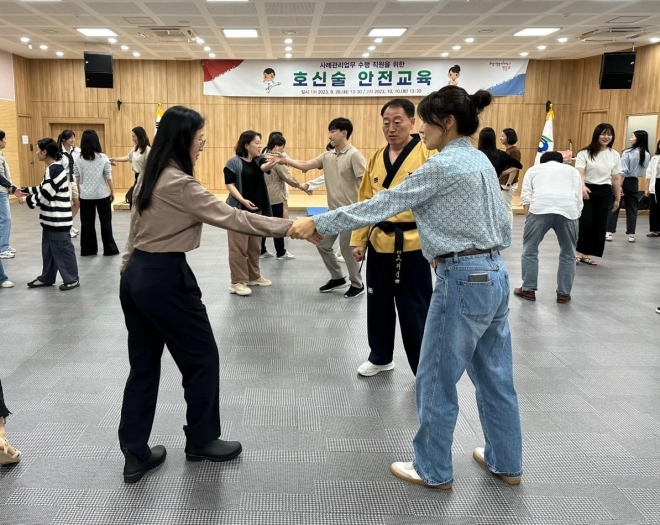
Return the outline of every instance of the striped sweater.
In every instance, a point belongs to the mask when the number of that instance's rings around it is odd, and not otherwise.
[[[69,185],[68,174],[60,163],[54,163],[47,167],[42,183],[38,186],[25,188],[25,192],[30,194],[25,201],[30,208],[40,207],[40,221],[43,228],[58,231],[69,232],[72,226],[72,217],[71,200],[69,192]]]

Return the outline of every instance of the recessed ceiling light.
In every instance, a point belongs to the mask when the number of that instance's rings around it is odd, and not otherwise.
[[[383,39],[381,38],[375,38],[374,41],[376,43],[382,43],[383,41]]]
[[[113,44],[117,42],[117,39],[112,37],[111,37],[109,38],[108,39],[109,43]]]
[[[57,51],[56,54],[59,58],[60,57],[64,56],[64,53],[61,51]]]
[[[449,55],[449,53],[448,52],[445,52],[441,53],[441,56],[444,57],[448,57]]]
[[[288,35],[293,35],[297,34],[297,31],[293,30],[283,30],[282,29],[281,34]]]
[[[660,38],[656,37],[652,37],[651,39],[650,37],[650,42],[655,43],[656,43],[660,42]]]
[[[125,51],[129,50],[129,46],[125,45],[122,45],[121,48],[121,50]]]
[[[26,43],[30,42],[30,38],[26,37],[22,37],[20,40],[21,42]]]
[[[527,52],[521,52],[520,55],[521,56],[525,57],[528,56],[529,53]]]
[[[376,49],[376,46],[372,46],[374,45],[368,47],[369,52],[370,51],[372,51]]]
[[[198,37],[197,36],[196,42],[199,44],[204,44],[205,42],[202,38]]]
[[[205,52],[209,52],[211,51],[211,47],[207,46],[206,46],[203,48]]]
[[[40,49],[43,50],[47,50],[48,48],[48,46],[46,45],[40,45]]]
[[[209,53],[209,58],[215,58],[216,56],[216,54],[214,53]]]
[[[223,29],[223,32],[226,38],[258,38],[258,33],[256,29]]]
[[[471,38],[467,38],[466,37],[465,42],[469,43],[473,43],[475,39],[470,37]]]
[[[285,58],[291,58],[292,56],[292,54],[290,53],[286,53],[285,56]]]
[[[139,57],[140,55],[140,53],[136,51],[132,53],[134,57]]]
[[[545,50],[547,46],[543,45],[541,45],[536,47],[538,48],[536,49],[541,50]]]
[[[461,48],[461,46],[459,45],[455,45],[457,46],[453,46],[452,49],[455,50],[460,50]]]
[[[568,38],[564,37],[560,37],[562,38],[557,38],[557,41],[561,43],[564,43],[568,41]]]
[[[527,28],[514,34],[514,36],[520,37],[531,36],[546,36],[560,30],[560,28]]]
[[[366,52],[362,54],[362,57],[366,58],[369,57],[369,53],[366,53]]]
[[[368,36],[373,37],[397,37],[401,35],[406,32],[406,28],[375,28],[370,31]]]
[[[77,31],[85,35],[91,37],[114,37],[119,36],[114,32],[105,28],[76,28]]]
[[[292,47],[290,46],[286,46],[285,49],[285,51],[292,51]]]
[[[294,41],[290,38],[288,38],[283,41],[287,44],[290,44]]]

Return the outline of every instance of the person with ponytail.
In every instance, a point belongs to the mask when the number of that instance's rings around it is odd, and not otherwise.
[[[51,287],[55,282],[58,270],[64,283],[58,288],[62,291],[68,291],[80,286],[76,256],[70,234],[72,223],[72,213],[68,173],[61,164],[62,153],[57,143],[51,138],[44,138],[37,142],[37,158],[46,164],[44,178],[39,186],[16,189],[14,193],[20,204],[26,204],[32,209],[39,207],[40,211],[39,217],[42,228],[42,249],[43,269],[41,275],[26,285],[30,288]]]
[[[522,441],[518,402],[513,379],[511,336],[508,321],[509,280],[507,271],[499,252],[511,244],[511,231],[496,172],[487,156],[472,146],[470,138],[478,129],[480,112],[493,101],[489,92],[481,90],[471,95],[458,86],[446,86],[425,97],[417,108],[422,123],[420,133],[427,148],[439,151],[397,186],[376,194],[370,199],[309,218],[298,218],[289,232],[293,238],[306,238],[312,234],[334,235],[376,224],[411,208],[415,217],[423,253],[434,269],[437,279],[426,321],[416,381],[416,396],[420,427],[413,441],[414,461],[393,463],[389,471],[404,481],[440,489],[450,489],[453,483],[452,450],[453,434],[459,411],[456,384],[466,371],[476,388],[477,404],[486,445],[473,450],[474,460],[510,485],[520,484],[522,470]]]
[[[80,208],[79,191],[74,176],[74,169],[75,163],[79,158],[81,154],[81,149],[75,146],[75,134],[71,129],[66,129],[58,136],[57,143],[58,147],[61,153],[61,163],[69,178],[69,189],[71,200],[72,217],[75,218]],[[72,226],[70,232],[71,237],[76,237],[80,231]]]

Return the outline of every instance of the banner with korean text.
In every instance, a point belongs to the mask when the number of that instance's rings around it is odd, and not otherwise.
[[[304,60],[202,60],[204,74],[204,95],[252,97],[329,97],[424,96],[446,85],[459,85],[471,93],[484,88],[496,96],[524,95],[527,60],[466,60],[454,61],[421,59],[363,60]]]

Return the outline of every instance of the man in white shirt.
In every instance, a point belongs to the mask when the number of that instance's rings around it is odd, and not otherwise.
[[[575,274],[575,260],[580,216],[583,207],[581,178],[579,172],[571,166],[563,164],[563,158],[560,152],[546,152],[541,156],[540,164],[529,169],[524,177],[521,200],[527,216],[523,236],[523,249],[521,258],[523,286],[514,290],[514,295],[535,302],[538,276],[538,246],[550,228],[556,233],[560,248],[559,264],[557,278],[557,303],[566,303],[570,301],[570,296]]]

